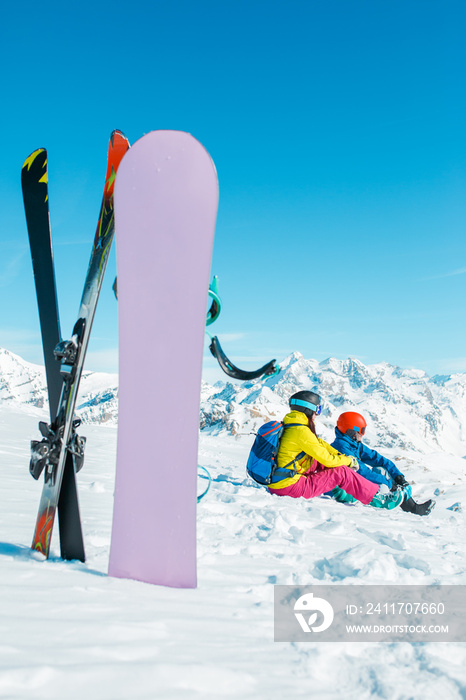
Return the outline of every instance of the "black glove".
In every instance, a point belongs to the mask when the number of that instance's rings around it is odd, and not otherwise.
[[[394,483],[402,487],[408,486],[409,482],[405,479],[404,475],[400,474],[393,477]]]

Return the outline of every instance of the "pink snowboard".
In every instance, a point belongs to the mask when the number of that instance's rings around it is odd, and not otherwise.
[[[212,250],[218,202],[218,183],[214,164],[204,147],[186,132],[154,131],[137,141],[124,158],[118,171],[114,193],[118,280],[119,326],[119,415],[116,482],[109,570],[110,575],[177,587],[196,587],[196,525],[197,463],[200,391],[207,301]]]

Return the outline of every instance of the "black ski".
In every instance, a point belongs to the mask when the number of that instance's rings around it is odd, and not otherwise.
[[[54,356],[54,350],[61,339],[49,215],[47,164],[47,153],[45,149],[37,149],[24,163],[21,176],[23,195],[40,321],[51,423],[57,414],[62,384],[59,365]],[[84,561],[85,557],[75,475],[72,456],[69,452],[66,459],[63,480],[58,503],[59,530],[61,555],[63,559],[76,559]],[[41,475],[35,471],[38,462],[31,459],[30,468],[31,473],[36,479]]]

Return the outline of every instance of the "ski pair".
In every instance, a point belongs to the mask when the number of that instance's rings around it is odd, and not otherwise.
[[[48,557],[56,511],[58,506],[61,556],[65,559],[85,560],[85,555],[79,511],[75,473],[82,467],[85,438],[78,437],[75,430],[79,422],[74,419],[74,411],[92,324],[114,234],[114,218],[113,195],[116,171],[129,146],[128,139],[119,131],[114,131],[110,137],[105,185],[100,213],[77,319],[70,340],[61,340],[49,217],[47,173],[47,151],[39,148],[26,159],[22,171],[22,188],[38,304],[50,409],[50,426],[43,421],[39,425],[43,440],[31,442],[30,472],[36,479],[44,470],[44,482],[33,540],[31,547]]]

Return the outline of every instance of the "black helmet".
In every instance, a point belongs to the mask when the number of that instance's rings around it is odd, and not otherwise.
[[[320,415],[322,407],[321,404],[321,398],[317,393],[310,391],[300,391],[290,396],[289,403],[291,409],[303,412],[307,417],[312,418],[314,414]]]

